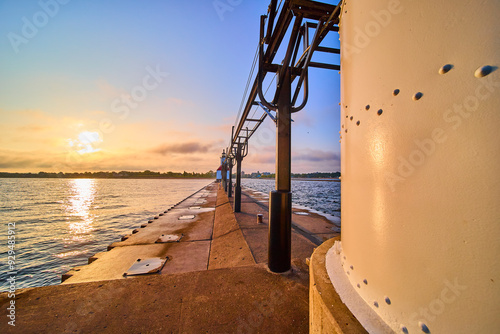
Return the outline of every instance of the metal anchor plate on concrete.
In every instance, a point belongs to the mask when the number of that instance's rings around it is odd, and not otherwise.
[[[149,274],[155,273],[159,272],[167,261],[168,257],[166,258],[158,258],[138,259],[122,276],[129,276]]]
[[[294,213],[294,214],[301,215],[309,215],[309,213],[307,212],[297,211],[295,212]]]
[[[154,242],[157,243],[164,243],[175,242],[179,242],[183,236],[183,234],[179,235],[173,234],[166,234],[168,235],[163,234]]]
[[[184,215],[182,216],[181,216],[177,219],[182,220],[190,220],[195,218],[195,215]]]

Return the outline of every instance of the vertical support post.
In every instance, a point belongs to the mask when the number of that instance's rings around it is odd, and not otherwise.
[[[283,68],[282,82],[278,82],[281,87],[278,98],[277,117],[276,169],[276,190],[270,193],[269,216],[269,236],[268,265],[270,270],[274,272],[285,272],[291,268],[291,210],[292,204],[291,181],[291,81],[289,68]]]
[[[225,160],[222,164],[222,171],[221,169],[222,175],[221,181],[222,183],[222,187],[226,192],[226,176],[227,174],[226,169],[226,165]]]
[[[228,184],[228,180],[227,176],[228,168],[227,159],[224,165],[224,190],[227,194],[228,189],[227,188]]]
[[[232,196],[232,175],[233,163],[233,159],[231,158],[230,157],[228,161],[229,165],[229,176],[228,189],[227,194],[228,192],[228,198],[231,198]]]
[[[234,199],[234,212],[241,212],[241,169],[242,159],[241,144],[238,144],[237,148],[236,161],[237,165],[236,178],[235,190]]]
[[[232,197],[233,188],[232,190],[232,172],[234,160],[234,154],[232,144],[233,146],[234,134],[234,125],[232,128],[231,139],[231,143],[228,149],[227,156],[228,154],[229,174],[229,180],[228,189],[227,194],[228,192],[228,198]]]

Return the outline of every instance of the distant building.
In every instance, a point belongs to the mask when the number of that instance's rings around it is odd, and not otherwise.
[[[221,166],[217,169],[216,174],[216,178],[217,182],[221,182],[220,181],[222,178],[222,166]]]

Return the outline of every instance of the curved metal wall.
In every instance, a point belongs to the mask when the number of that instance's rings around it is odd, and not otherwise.
[[[399,1],[347,0],[343,5],[340,29],[341,46],[342,128],[342,245],[345,258],[344,268],[352,284],[367,303],[397,332],[422,333],[498,332],[500,326],[500,84],[500,48],[499,1]]]

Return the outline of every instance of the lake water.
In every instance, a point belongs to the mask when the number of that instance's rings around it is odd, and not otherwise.
[[[293,204],[305,206],[321,212],[340,217],[341,201],[341,192],[340,194],[341,183],[332,181],[320,180],[295,180],[293,178],[291,183],[292,189],[292,200]],[[242,179],[242,185],[267,194],[271,191],[275,189],[275,179]]]
[[[109,179],[0,179],[0,291],[6,291],[8,287],[8,237],[9,223],[15,223],[15,240],[16,288],[21,288],[59,284],[61,275],[75,266],[87,264],[87,259],[96,253],[105,251],[108,245],[119,240],[121,236],[128,233],[156,215],[213,181],[208,179],[181,180],[177,179],[158,179],[154,180],[134,179],[117,180]]]
[[[86,264],[90,256],[106,250],[108,245],[119,240],[122,235],[127,234],[156,215],[213,181],[206,179],[189,180],[169,179],[146,180],[142,179],[0,179],[0,291],[6,291],[8,287],[7,279],[9,275],[8,260],[8,237],[9,223],[15,223],[15,242],[16,288],[32,287],[59,284],[62,274],[74,267]],[[340,217],[340,183],[324,181],[300,181],[292,180],[293,203],[301,205]],[[274,188],[274,179],[242,179],[242,185],[267,193]]]

